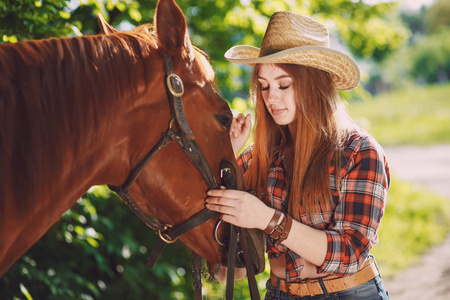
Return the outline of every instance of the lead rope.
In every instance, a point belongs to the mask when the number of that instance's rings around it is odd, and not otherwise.
[[[256,282],[255,273],[252,266],[248,251],[247,238],[247,232],[241,228],[230,224],[230,240],[228,256],[227,276],[226,295],[226,300],[233,300],[235,265],[235,258],[237,253],[242,254],[246,270],[250,293],[252,300],[260,300],[260,297]],[[221,166],[221,170],[222,184],[228,189],[237,189],[237,185],[236,181],[231,173],[231,169],[223,166],[226,164],[231,166],[234,168],[235,165],[228,162],[223,162]],[[239,252],[237,247],[239,242],[240,248]]]
[[[193,251],[192,250],[193,260],[192,265],[192,269],[194,281],[193,283],[195,295],[195,299],[198,300],[202,300],[202,275],[203,277],[202,268],[202,257]]]

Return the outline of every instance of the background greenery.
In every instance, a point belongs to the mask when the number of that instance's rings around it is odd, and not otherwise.
[[[186,16],[193,43],[208,53],[217,73],[217,81],[222,93],[235,111],[252,112],[247,97],[250,68],[228,63],[223,58],[223,53],[230,47],[237,44],[260,45],[268,19],[276,10],[289,10],[309,15],[326,24],[330,30],[332,45],[353,54],[362,68],[362,84],[353,91],[341,93],[348,101],[351,115],[370,131],[382,145],[450,143],[450,129],[449,80],[450,74],[450,0],[438,0],[430,7],[411,11],[394,1],[310,0],[243,0],[239,1],[217,0],[178,0],[179,4]],[[147,270],[145,263],[149,251],[157,238],[105,187],[96,187],[87,192],[0,280],[0,299],[193,299],[190,250],[178,242],[167,248],[153,270]],[[152,21],[156,0],[0,0],[0,42],[6,43],[57,36],[79,36],[99,32],[96,16],[100,11],[114,27],[124,30]],[[419,257],[429,247],[441,242],[450,229],[450,216],[448,201],[396,179],[394,174],[385,215],[379,232],[380,242],[373,250],[385,275],[392,275]],[[223,299],[224,284],[211,281],[205,273],[204,286],[208,299]],[[246,279],[236,282],[235,299],[249,299]],[[258,276],[261,293],[268,275],[267,271]]]

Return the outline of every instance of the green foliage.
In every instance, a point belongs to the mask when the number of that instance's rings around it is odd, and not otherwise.
[[[384,3],[372,6],[367,4],[363,1],[352,1],[344,5],[353,6],[353,10],[343,11],[341,6],[337,6],[340,12],[339,15],[344,16],[333,20],[336,24],[340,35],[353,54],[362,58],[370,58],[378,62],[383,60],[384,58],[402,45],[409,38],[409,32],[401,23],[394,10],[396,7],[394,4]],[[331,13],[336,17],[336,12],[334,9]],[[343,1],[332,1],[335,2],[345,2]],[[324,0],[323,2],[330,2]]]
[[[437,0],[432,6],[429,10],[426,19],[427,28],[430,33],[435,33],[439,31],[443,27],[450,27],[450,17],[449,19],[450,11],[450,0]]]
[[[425,37],[412,47],[412,58],[411,75],[417,79],[428,83],[449,81],[450,77],[450,26],[448,27],[442,27],[440,31]]]
[[[378,233],[380,242],[371,251],[375,256],[384,276],[393,276],[399,271],[417,262],[421,255],[431,247],[443,242],[450,229],[450,209],[447,199],[434,195],[426,190],[416,188],[413,184],[402,182],[393,178],[391,184],[391,188],[388,193],[387,204],[384,216]]]
[[[54,36],[65,36],[73,32],[68,20],[71,16],[66,10],[66,0],[0,0],[0,37],[3,42],[16,42],[19,40],[47,38]]]
[[[0,299],[136,299],[193,299],[190,250],[180,242],[167,246],[154,269],[148,271],[146,264],[150,249],[156,242],[157,236],[146,228],[144,224],[114,195],[105,187],[99,186],[92,189],[69,210],[0,280]]]
[[[370,133],[384,146],[405,144],[426,145],[450,142],[450,103],[447,96],[450,95],[450,85],[433,85],[435,86],[423,87],[411,86],[407,89],[381,94],[368,101],[352,102],[349,108],[349,111],[353,118],[364,127],[369,129]]]
[[[391,89],[401,89],[406,88],[411,84],[426,84],[440,82],[447,82],[450,78],[450,59],[448,54],[450,50],[450,22],[448,16],[450,12],[450,0],[435,2],[430,8],[426,9],[423,7],[417,11],[405,11],[400,14],[402,20],[411,32],[408,42],[390,54],[379,64],[372,67],[370,71],[370,79],[364,86],[373,94],[385,91]]]
[[[426,22],[425,20],[427,15],[427,11],[423,6],[421,9],[414,11],[404,11],[400,12],[400,16],[402,21],[411,32],[412,35],[421,35],[425,34],[427,30],[426,27]]]

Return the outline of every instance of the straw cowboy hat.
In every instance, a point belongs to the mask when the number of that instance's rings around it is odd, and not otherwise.
[[[302,65],[319,69],[328,72],[333,75],[334,82],[339,90],[347,90],[353,88],[359,84],[360,72],[356,63],[351,57],[344,53],[330,48],[328,31],[325,26],[309,17],[289,12],[276,12],[270,20],[264,37],[262,43],[261,49],[251,46],[241,45],[230,48],[225,54],[225,58],[232,62],[249,65],[254,65],[260,63],[282,63]]]

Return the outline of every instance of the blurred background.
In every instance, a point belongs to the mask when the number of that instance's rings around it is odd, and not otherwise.
[[[450,231],[450,95],[450,0],[365,0],[239,0],[177,0],[187,19],[192,42],[207,53],[216,72],[220,92],[235,112],[252,113],[252,107],[248,100],[248,83],[252,68],[229,63],[222,58],[226,50],[237,44],[260,45],[269,18],[276,11],[287,10],[311,16],[329,27],[332,46],[350,54],[356,59],[362,70],[361,84],[354,90],[342,93],[351,115],[378,140],[385,149],[392,168],[392,186],[389,192],[386,210],[379,232],[380,242],[371,251],[376,257],[393,299],[414,299],[406,295],[404,279],[411,266],[420,266],[422,259],[437,247],[445,247],[443,253],[450,254],[450,243],[445,243]],[[119,199],[104,186],[97,186],[89,190],[0,280],[0,299],[193,299],[190,250],[179,242],[167,247],[153,270],[146,269],[146,259],[157,238],[154,233],[147,230]],[[140,24],[151,23],[157,0],[0,0],[0,43],[12,43],[34,39],[80,36],[99,33],[96,14],[101,13],[118,30],[129,30]],[[441,269],[433,269],[439,280],[436,295],[420,299],[441,299],[450,292],[450,265],[442,255],[438,258]],[[207,299],[223,299],[225,284],[214,282],[204,273],[204,294]],[[236,283],[235,299],[249,299],[248,286],[245,279]],[[267,270],[257,277],[262,295],[269,275]],[[420,268],[417,277],[428,278]],[[410,286],[421,287],[408,279]]]

